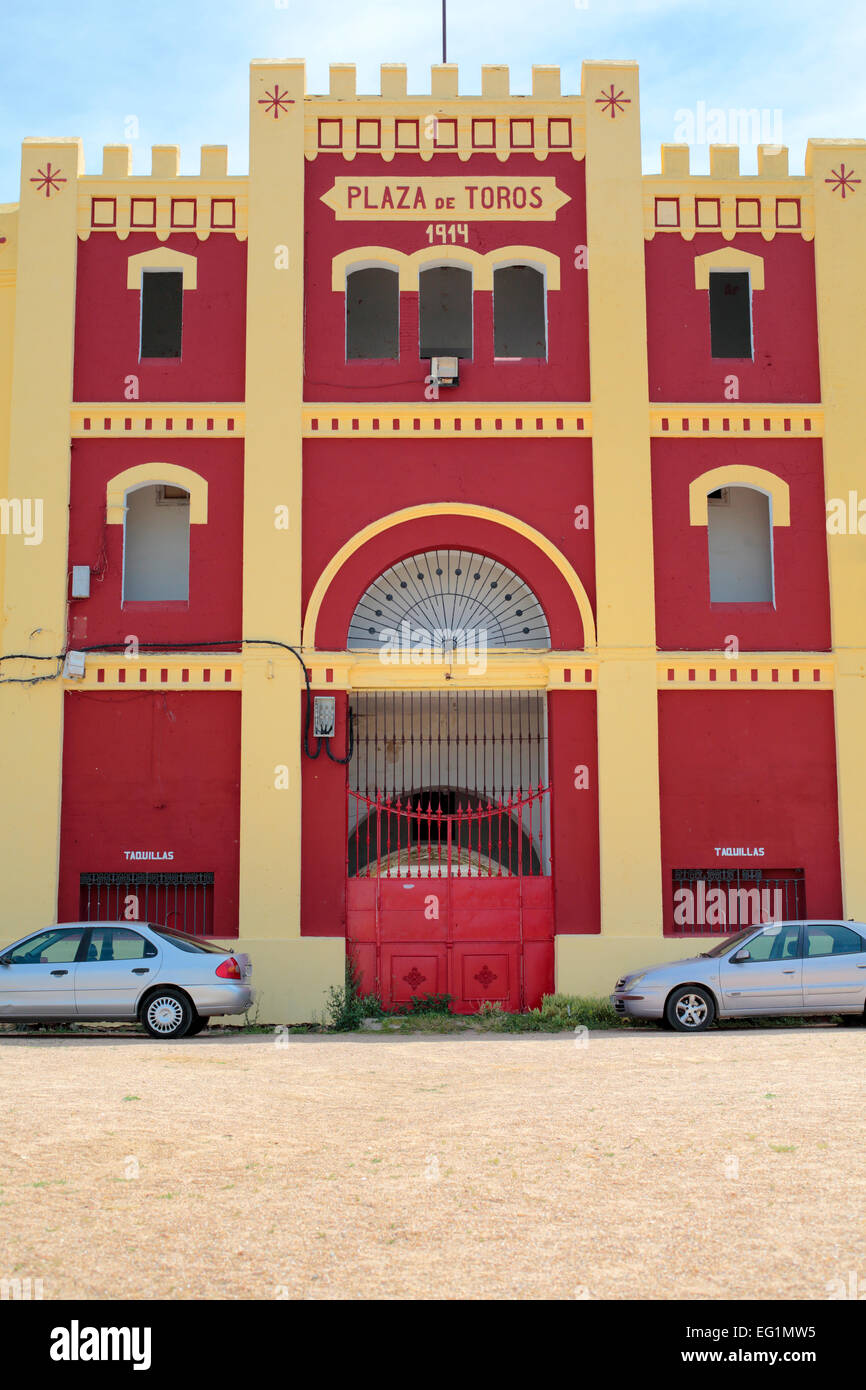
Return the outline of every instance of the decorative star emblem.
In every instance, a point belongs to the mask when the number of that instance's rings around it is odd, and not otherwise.
[[[855,189],[854,185],[860,184],[862,180],[853,177],[853,170],[847,170],[843,161],[838,171],[832,170],[832,177],[824,180],[832,186],[832,192],[841,191],[843,201],[847,192],[854,193]]]
[[[417,989],[427,978],[417,968],[413,966],[412,970],[404,977],[404,981],[409,984],[412,989]]]
[[[60,185],[66,183],[67,179],[61,175],[59,169],[53,169],[50,160],[44,169],[38,169],[37,176],[31,177],[30,181],[37,186],[36,191],[45,193],[49,199],[52,191],[60,191]]]
[[[490,970],[489,966],[486,963],[479,972],[474,977],[481,985],[483,989],[487,989],[494,980],[498,978],[496,974]]]
[[[280,114],[286,112],[288,105],[294,104],[294,100],[287,97],[287,91],[281,91],[277,82],[272,93],[266,90],[265,97],[258,100],[258,104],[265,106],[265,115],[273,114],[274,120],[278,119]]]
[[[609,92],[602,90],[602,95],[595,99],[596,103],[602,105],[603,112],[610,114],[611,118],[615,119],[617,111],[624,111],[624,106],[631,103],[631,98],[625,98],[622,90],[616,91],[612,83]]]

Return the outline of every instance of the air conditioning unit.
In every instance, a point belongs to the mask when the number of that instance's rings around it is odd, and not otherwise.
[[[431,376],[432,384],[439,386],[457,386],[459,377],[459,360],[457,356],[439,356],[431,358]]]

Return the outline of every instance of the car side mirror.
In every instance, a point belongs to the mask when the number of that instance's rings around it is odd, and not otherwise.
[[[12,962],[10,957],[4,955],[0,957],[0,966],[9,966]]]
[[[751,960],[751,954],[748,948],[743,948],[735,953],[732,958],[732,963],[742,963]]]

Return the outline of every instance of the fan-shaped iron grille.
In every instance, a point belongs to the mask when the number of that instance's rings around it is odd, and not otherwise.
[[[349,628],[348,650],[372,649],[392,640],[425,641],[435,650],[446,651],[482,636],[488,648],[550,648],[550,633],[544,611],[529,586],[509,568],[494,559],[472,552],[445,550],[410,556],[391,567],[368,588],[357,606]]]

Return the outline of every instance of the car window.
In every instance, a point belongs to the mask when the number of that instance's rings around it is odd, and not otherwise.
[[[805,954],[807,958],[812,958],[833,955],[849,954],[866,950],[863,940],[858,933],[847,927],[832,923],[806,927],[806,945]]]
[[[779,961],[799,957],[799,925],[795,923],[785,926],[770,924],[746,946],[753,962]]]
[[[141,959],[158,955],[157,946],[129,928],[106,927],[93,927],[86,958],[88,962],[102,962]]]
[[[209,953],[230,954],[225,949],[204,940],[194,939],[187,935],[167,929],[162,928],[149,924],[151,930],[157,935],[179,949],[191,953]]]
[[[83,928],[60,930],[50,930],[40,933],[5,953],[7,958],[14,964],[32,963],[57,964],[74,962],[83,933]]]

